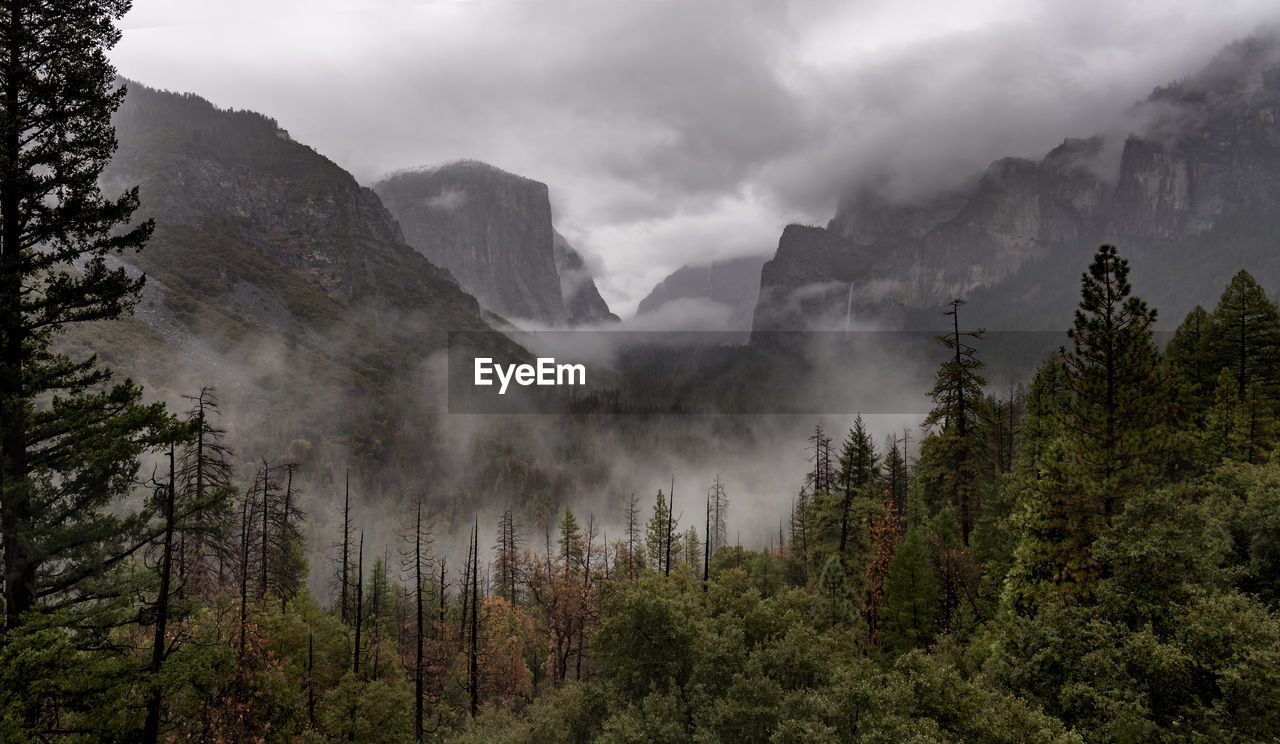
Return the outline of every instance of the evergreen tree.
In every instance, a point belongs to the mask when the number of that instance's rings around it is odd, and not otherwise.
[[[653,514],[647,525],[646,531],[645,546],[652,567],[658,571],[665,571],[668,567],[666,561],[670,552],[669,539],[674,530],[672,523],[672,515],[663,492],[660,488],[657,494]]]
[[[838,552],[843,559],[849,546],[850,518],[855,499],[869,500],[873,498],[871,491],[879,477],[879,458],[871,438],[865,427],[862,417],[858,415],[844,442],[838,461],[838,470],[835,477],[836,485],[841,495],[840,537]]]
[[[976,349],[966,339],[981,340],[984,329],[963,332],[959,331],[959,308],[965,301],[956,298],[945,315],[952,319],[953,332],[936,337],[951,353],[950,358],[941,364],[937,372],[935,384],[929,394],[935,405],[926,418],[925,426],[942,426],[932,444],[939,459],[941,486],[955,506],[960,518],[963,542],[967,547],[977,500],[980,442],[980,426],[985,417],[981,388],[987,383],[981,374],[983,363],[977,358]]]
[[[812,500],[807,490],[802,487],[793,503],[789,523],[790,534],[788,542],[793,565],[798,574],[794,579],[800,584],[807,585],[809,581],[809,563],[813,553],[811,539],[813,535]]]
[[[150,221],[129,225],[138,201],[136,188],[112,200],[102,195],[97,179],[117,146],[110,119],[125,94],[105,53],[120,37],[113,23],[129,9],[129,2],[100,3],[10,3],[0,11],[5,54],[0,55],[0,537],[4,544],[5,628],[15,630],[36,605],[76,603],[103,590],[84,591],[85,582],[122,562],[145,542],[136,534],[142,520],[107,512],[102,508],[132,490],[142,450],[160,443],[156,433],[167,421],[161,405],[141,406],[141,390],[130,381],[112,384],[110,373],[92,358],[76,361],[50,350],[53,339],[67,324],[121,317],[132,309],[143,282],[121,267],[109,268],[107,257],[142,248],[153,229]]]
[[[1032,388],[1022,437],[1026,443],[1013,473],[1022,499],[1013,522],[1019,538],[1005,588],[1006,599],[1017,609],[1031,614],[1046,604],[1067,604],[1090,598],[1105,569],[1092,554],[1092,545],[1098,534],[1122,508],[1124,497],[1159,482],[1182,449],[1173,425],[1179,388],[1153,343],[1151,329],[1156,313],[1130,294],[1127,262],[1118,257],[1114,246],[1102,246],[1082,280],[1082,299],[1071,330],[1072,350],[1060,349],[1058,364],[1041,369]]]
[[[1088,485],[1091,504],[1082,504],[1082,508],[1099,510],[1107,521],[1122,508],[1124,495],[1158,480],[1170,463],[1176,446],[1173,425],[1178,390],[1151,338],[1157,312],[1131,293],[1127,261],[1119,257],[1115,246],[1103,245],[1082,278],[1082,299],[1069,333],[1073,348],[1061,350],[1064,389],[1063,424],[1068,436],[1072,465],[1078,472],[1077,481]]]
[[[1243,399],[1251,383],[1258,379],[1272,394],[1277,388],[1276,370],[1280,363],[1280,313],[1253,278],[1242,269],[1230,281],[1213,313],[1213,332],[1209,347],[1217,369],[1230,368],[1237,382],[1237,394]]]
[[[581,528],[572,510],[566,507],[564,515],[559,524],[560,536],[557,542],[565,578],[569,578],[583,569],[585,554],[585,544]]]
[[[908,528],[905,535],[899,543],[884,584],[884,605],[879,612],[883,642],[887,647],[900,650],[919,647],[929,640],[936,628],[937,610],[942,587],[920,527],[912,525]]]
[[[885,450],[884,464],[885,484],[892,507],[901,519],[906,519],[907,491],[910,477],[903,451],[899,446],[898,437],[890,435],[887,439],[888,445]]]
[[[1190,311],[1176,330],[1165,351],[1166,358],[1192,387],[1190,412],[1201,413],[1209,404],[1218,373],[1222,367],[1217,364],[1210,347],[1215,335],[1213,319],[1200,305]]]
[[[858,615],[858,609],[852,598],[853,592],[850,587],[848,574],[839,556],[833,555],[824,563],[815,592],[814,609],[815,623],[820,627],[839,627],[851,625]]]

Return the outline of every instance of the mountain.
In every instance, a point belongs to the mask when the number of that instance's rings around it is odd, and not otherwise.
[[[767,256],[748,256],[713,262],[702,266],[685,265],[671,274],[653,288],[638,306],[637,315],[659,313],[666,305],[682,300],[706,301],[724,307],[727,311],[727,323],[724,327],[731,329],[749,329],[760,286],[760,273]]]
[[[781,236],[775,256],[765,265],[752,327],[761,330],[840,325],[852,317],[872,316],[901,324],[932,325],[939,306],[957,296],[971,300],[966,312],[974,323],[1006,328],[1057,328],[1077,299],[1077,278],[1100,243],[1115,243],[1133,263],[1135,290],[1175,322],[1195,304],[1216,301],[1215,291],[1243,266],[1268,287],[1280,286],[1280,260],[1272,250],[1280,225],[1274,206],[1280,196],[1280,49],[1274,35],[1262,34],[1223,49],[1200,74],[1156,90],[1129,113],[1140,124],[1125,136],[1067,139],[1039,160],[1005,158],[996,161],[962,188],[903,203],[866,188],[847,193],[826,227],[789,226]]]
[[[558,326],[590,322],[611,316],[578,254],[554,231],[547,185],[477,161],[460,161],[437,167],[412,169],[394,173],[372,186],[405,231],[406,241],[435,263],[449,270],[487,309],[507,318]]]
[[[438,361],[452,331],[480,332],[504,351],[518,353],[482,320],[480,306],[451,276],[405,243],[399,227],[375,194],[334,163],[293,139],[271,119],[252,112],[220,110],[199,97],[162,92],[129,82],[129,92],[113,121],[120,147],[100,180],[108,195],[138,184],[143,216],[155,219],[155,233],[145,250],[122,259],[149,279],[134,317],[72,336],[66,341],[98,352],[159,394],[195,393],[202,385],[215,385],[240,429],[272,433],[273,442],[300,440],[315,448],[329,447],[335,459],[349,454],[364,462],[390,461],[413,453],[413,461],[426,468],[439,441],[434,421],[443,404]]]
[[[560,279],[562,297],[564,301],[570,324],[578,325],[620,321],[619,317],[611,312],[606,302],[600,294],[582,257],[559,232],[554,232],[554,244],[555,266]]]

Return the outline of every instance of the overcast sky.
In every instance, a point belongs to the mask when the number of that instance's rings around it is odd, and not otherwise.
[[[905,195],[953,183],[1001,155],[1039,156],[1068,136],[1085,136],[1115,126],[1125,108],[1157,86],[1193,72],[1223,45],[1279,18],[1275,0],[1156,1],[1127,3],[1122,11],[1113,0],[854,1],[710,0],[496,0],[471,2],[347,0],[136,0],[113,58],[122,75],[154,87],[200,94],[221,106],[258,110],[369,184],[392,169],[472,157],[549,184],[558,229],[595,264],[600,289],[615,311],[626,316],[655,283],[682,264],[738,255],[771,253],[786,222],[826,223],[846,185],[867,179]]]

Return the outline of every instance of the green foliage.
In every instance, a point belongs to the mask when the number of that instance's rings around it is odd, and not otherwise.
[[[572,573],[576,573],[582,570],[584,563],[585,545],[581,529],[571,509],[567,507],[559,525],[560,536],[558,542],[560,553],[559,557],[566,576]]]
[[[135,488],[142,454],[186,436],[160,404],[142,405],[142,390],[131,381],[113,382],[112,373],[92,356],[75,360],[55,350],[54,342],[68,327],[128,316],[144,282],[112,259],[141,250],[153,231],[151,221],[134,222],[138,189],[108,198],[100,189],[100,176],[117,147],[111,117],[125,96],[106,53],[121,37],[115,23],[128,11],[129,2],[58,5],[38,3],[6,6],[5,53],[0,61],[5,93],[0,103],[0,544],[3,548],[4,652],[35,675],[0,692],[5,740],[41,739],[65,717],[88,739],[115,741],[139,737],[141,727],[126,709],[147,684],[138,680],[138,667],[113,636],[115,627],[129,623],[129,592],[139,589],[122,571],[149,538],[147,508],[116,508]],[[37,669],[28,662],[54,648],[65,666]],[[45,652],[28,645],[35,639],[52,644]]]
[[[671,543],[678,534],[671,509],[662,491],[658,490],[653,513],[646,526],[645,547],[651,567],[656,570],[665,572],[668,568],[668,557],[676,555],[676,546]]]
[[[648,575],[636,581],[607,586],[602,597],[600,623],[590,641],[603,678],[626,699],[638,701],[651,692],[666,690],[670,686],[682,687],[687,683],[695,661],[694,649],[699,635],[700,606],[691,590],[684,590],[656,575]]]
[[[1175,332],[1165,351],[1166,358],[1192,386],[1191,411],[1197,413],[1203,412],[1202,401],[1206,400],[1216,387],[1216,377],[1222,368],[1216,364],[1211,348],[1214,338],[1213,318],[1198,304],[1184,319]]]
[[[317,707],[316,717],[318,726],[324,734],[312,740],[327,742],[358,741],[373,744],[405,744],[414,741],[412,720],[408,713],[412,707],[412,686],[401,676],[383,679],[365,680],[347,672],[336,686],[322,697]]]
[[[683,744],[689,740],[687,723],[688,715],[678,696],[654,691],[637,702],[613,715],[604,722],[602,735],[596,740],[600,744]]]
[[[846,627],[854,623],[860,613],[851,596],[851,589],[847,573],[839,557],[834,555],[825,562],[815,591],[814,622],[819,628]]]
[[[880,609],[883,642],[886,648],[900,650],[922,647],[935,633],[938,606],[942,588],[920,526],[911,526],[900,542],[885,583],[885,604]]]
[[[1067,435],[1068,460],[1089,490],[1090,503],[1085,508],[1099,509],[1107,520],[1122,509],[1124,495],[1160,479],[1173,456],[1175,444],[1172,428],[1178,391],[1151,337],[1157,313],[1131,294],[1127,261],[1120,258],[1114,246],[1101,246],[1082,281],[1081,300],[1070,335],[1072,350],[1062,350],[1064,399],[1062,424]]]
[[[1243,398],[1248,387],[1255,381],[1261,381],[1273,396],[1280,388],[1280,379],[1276,378],[1275,371],[1280,365],[1280,313],[1262,289],[1246,271],[1242,270],[1231,279],[1212,315],[1212,333],[1208,344],[1213,363],[1217,370],[1230,369],[1236,380],[1238,395]]]
[[[1125,511],[1097,540],[1097,555],[1113,569],[1099,584],[1094,603],[1057,606],[1045,603],[1034,617],[1009,617],[1001,634],[991,672],[1011,688],[1022,692],[1090,740],[1143,741],[1258,740],[1272,737],[1278,729],[1274,705],[1264,712],[1250,701],[1280,699],[1273,659],[1280,653],[1280,619],[1256,600],[1225,587],[1219,566],[1230,542],[1216,514],[1195,502],[1196,491],[1170,487],[1132,498]],[[1251,689],[1249,702],[1235,694],[1236,685]]]
[[[1205,511],[1220,518],[1227,536],[1225,568],[1240,590],[1255,596],[1273,609],[1280,608],[1280,462],[1257,466],[1236,462],[1227,462],[1216,471],[1207,486],[1208,494],[1204,501]]]
[[[1014,525],[1020,534],[1014,562],[1006,581],[1005,598],[1019,611],[1033,611],[1040,603],[1088,600],[1105,569],[1091,551],[1098,534],[1122,509],[1126,497],[1165,479],[1181,458],[1186,439],[1174,427],[1176,407],[1181,391],[1151,339],[1156,313],[1131,294],[1127,264],[1112,245],[1101,246],[1081,283],[1081,301],[1071,330],[1072,348],[1060,350],[1060,369],[1055,373],[1041,372],[1027,414],[1035,427],[1032,451],[1021,456],[1015,475],[1025,488]]]

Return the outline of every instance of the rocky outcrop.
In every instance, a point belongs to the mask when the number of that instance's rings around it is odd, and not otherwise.
[[[1280,282],[1280,274],[1269,262],[1273,206],[1280,197],[1280,70],[1275,37],[1264,36],[1229,46],[1198,76],[1158,90],[1134,111],[1134,120],[1145,122],[1124,138],[1068,139],[1038,161],[1016,158],[998,159],[965,188],[906,203],[894,202],[867,188],[848,194],[826,228],[788,228],[781,237],[776,256],[764,269],[756,322],[766,329],[814,327],[814,317],[827,321],[849,314],[927,316],[952,297],[973,297],[981,321],[1006,326],[1032,325],[1070,310],[1079,274],[1100,242],[1115,243],[1133,260],[1136,278],[1144,270],[1167,281],[1147,289],[1143,295],[1177,315],[1209,298],[1182,291],[1191,283],[1172,279],[1180,270],[1206,278],[1198,292],[1212,292],[1220,275],[1223,279],[1243,266]]]
[[[488,330],[480,318],[478,304],[445,272],[405,244],[399,226],[372,191],[359,185],[349,173],[308,147],[294,141],[270,119],[255,113],[219,110],[199,97],[159,92],[134,83],[114,120],[120,147],[101,180],[108,193],[137,184],[144,213],[156,218],[156,233],[145,251],[138,255],[139,265],[182,295],[221,309],[224,300],[254,313],[263,303],[239,303],[244,283],[275,296],[291,314],[318,329],[348,311],[414,314],[424,320],[416,332],[419,346],[439,347],[449,330]]]
[[[570,325],[584,325],[619,322],[620,318],[611,311],[601,295],[583,258],[560,233],[554,232],[555,264],[560,280],[561,294],[564,301]]]
[[[547,185],[476,161],[461,161],[437,167],[407,170],[387,176],[373,187],[404,229],[407,242],[432,261],[448,269],[487,309],[515,321],[526,320],[557,326],[604,319],[610,314],[579,256],[570,248],[557,250],[557,235],[553,226]]]
[[[214,385],[242,437],[265,432],[272,441],[308,447],[334,443],[327,457],[352,455],[365,462],[414,460],[424,476],[438,443],[435,420],[445,403],[441,355],[454,331],[478,332],[486,351],[522,353],[482,319],[480,305],[445,271],[405,244],[397,223],[375,195],[337,165],[289,137],[273,120],[255,113],[220,110],[201,98],[158,91],[130,82],[128,95],[114,118],[119,148],[100,181],[107,195],[138,185],[142,216],[155,219],[155,234],[142,252],[120,256],[130,271],[144,271],[149,278],[135,315],[119,324],[96,324],[85,343],[155,393],[174,396]]]

